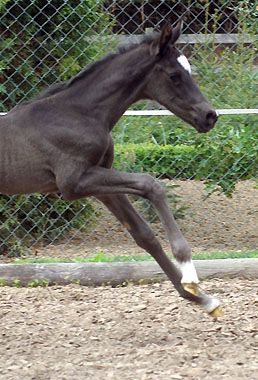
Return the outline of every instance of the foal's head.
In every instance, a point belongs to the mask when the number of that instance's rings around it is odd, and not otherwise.
[[[213,128],[217,120],[218,116],[216,112],[207,100],[203,95],[193,79],[189,62],[186,57],[177,50],[175,44],[181,32],[182,22],[179,22],[176,27],[172,29],[170,23],[167,23],[159,37],[150,43],[149,47],[151,56],[156,59],[156,63],[148,78],[144,92],[146,97],[157,101],[176,115],[196,128],[198,132],[206,132]]]

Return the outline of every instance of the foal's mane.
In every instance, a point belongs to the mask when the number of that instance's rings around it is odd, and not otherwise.
[[[95,62],[88,64],[82,71],[72,78],[66,81],[53,85],[49,88],[40,92],[38,96],[30,100],[23,103],[22,105],[26,105],[38,100],[49,97],[53,95],[61,92],[66,89],[70,87],[79,80],[84,78],[88,75],[96,71],[100,67],[108,63],[116,57],[123,54],[127,53],[127,52],[135,49],[141,45],[145,44],[149,44],[155,40],[160,33],[154,32],[141,37],[138,42],[133,42],[125,45],[121,45],[116,52],[107,54],[106,56],[99,60]]]

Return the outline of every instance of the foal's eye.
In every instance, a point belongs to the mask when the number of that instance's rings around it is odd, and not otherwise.
[[[180,79],[180,74],[176,73],[171,73],[173,74],[169,74],[169,76],[171,80],[173,83],[174,84],[176,85],[180,83],[181,77]]]

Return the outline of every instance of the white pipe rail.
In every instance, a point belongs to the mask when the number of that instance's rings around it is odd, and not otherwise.
[[[124,113],[125,116],[163,116],[174,115],[174,114],[167,110],[129,110]],[[218,109],[217,112],[221,115],[226,115],[245,114],[258,114],[258,109]]]
[[[175,116],[173,113],[167,110],[128,110],[122,115],[127,116]],[[258,114],[258,109],[217,109],[216,111],[221,115],[228,115],[247,114]],[[4,116],[8,113],[3,112],[0,112],[0,116]]]

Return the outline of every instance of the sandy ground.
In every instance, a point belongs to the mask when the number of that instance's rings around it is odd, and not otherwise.
[[[169,282],[154,284],[113,288],[107,287],[90,288],[77,285],[71,285],[64,287],[34,288],[0,288],[0,380],[83,380],[87,379],[102,380],[106,379],[121,380],[162,380],[166,379],[213,380],[256,380],[258,371],[258,280],[237,279],[221,280],[214,280],[202,282],[202,289],[220,298],[224,306],[225,316],[216,321],[196,306],[179,298]]]
[[[162,380],[166,379],[177,380],[183,379],[196,380],[258,380],[258,280],[238,279],[218,280],[214,279],[202,283],[203,290],[218,297],[222,301],[226,313],[224,317],[214,320],[197,307],[179,298],[169,282],[157,284],[111,288],[107,287],[91,288],[74,285],[63,287],[31,288],[16,288],[0,287],[0,380],[83,380],[87,379],[102,380]],[[258,248],[257,228],[258,214],[258,198],[254,183],[249,181],[240,183],[232,199],[214,194],[203,203],[204,187],[200,182],[186,181],[176,183],[181,186],[173,191],[181,196],[182,204],[189,206],[185,219],[180,219],[178,223],[195,252],[210,251],[244,251]],[[31,257],[61,257],[92,256],[102,251],[108,255],[138,255],[143,253],[108,212],[98,209],[103,213],[93,233],[75,235],[72,240],[49,246],[33,249]],[[167,250],[168,244],[164,237],[164,232],[159,223],[155,222],[151,225]]]

